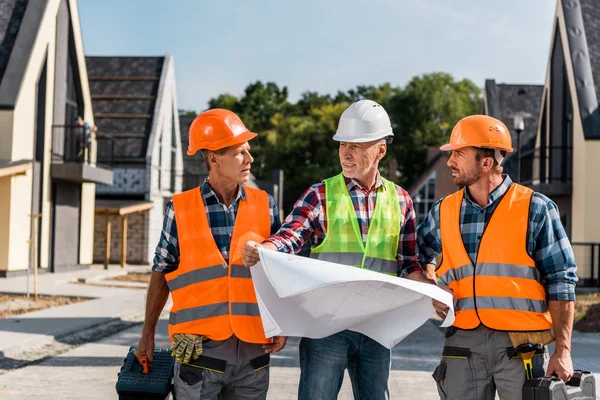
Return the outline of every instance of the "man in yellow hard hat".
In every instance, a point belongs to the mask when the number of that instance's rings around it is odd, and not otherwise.
[[[556,350],[547,364],[547,375],[555,374],[566,382],[574,375],[570,353],[575,296],[576,266],[572,249],[561,222],[557,205],[543,195],[511,181],[510,177],[502,174],[502,162],[507,152],[513,152],[509,130],[501,121],[481,114],[461,119],[453,129],[449,143],[440,148],[452,152],[448,164],[455,184],[464,188],[434,204],[424,222],[419,226],[417,235],[421,260],[431,275],[436,274],[454,294],[456,319],[453,326],[447,329],[442,361],[433,374],[441,399],[493,399],[497,390],[500,398],[521,399],[523,384],[527,378],[543,376],[548,356],[543,345],[548,343],[549,330],[553,327],[556,338]],[[446,310],[438,306],[437,312],[444,318]],[[441,265],[435,265],[434,260],[442,254]],[[518,336],[526,339],[515,342]]]
[[[156,250],[152,275],[147,294],[146,315],[142,335],[135,353],[139,361],[145,355],[152,363],[156,323],[170,293],[173,303],[169,319],[169,334],[172,340],[176,359],[175,370],[175,395],[178,400],[205,399],[265,399],[269,383],[269,354],[281,350],[285,344],[286,337],[266,339],[249,270],[242,265],[242,245],[250,238],[266,238],[280,227],[279,211],[272,197],[263,191],[250,188],[243,184],[249,180],[252,158],[248,141],[257,135],[248,130],[236,114],[228,110],[214,109],[200,114],[190,126],[188,156],[202,149],[209,176],[202,186],[176,195],[166,206],[162,234]]]

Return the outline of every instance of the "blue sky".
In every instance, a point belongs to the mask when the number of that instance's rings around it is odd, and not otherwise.
[[[85,55],[124,55],[141,56],[169,54],[174,55],[179,107],[199,111],[206,108],[208,99],[226,92],[239,96],[248,84],[256,80],[271,81],[287,86],[292,102],[305,90],[333,93],[363,84],[390,83],[403,86],[415,75],[437,71],[449,72],[457,79],[469,78],[482,88],[485,78],[493,78],[500,83],[544,83],[556,1],[546,0],[304,0],[300,1],[270,0],[78,0]]]

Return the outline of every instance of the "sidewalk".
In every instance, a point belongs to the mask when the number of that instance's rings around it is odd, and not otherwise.
[[[24,351],[51,344],[65,336],[98,326],[105,326],[112,322],[135,319],[142,320],[145,306],[145,291],[133,287],[129,288],[123,282],[101,282],[105,278],[120,275],[130,272],[150,271],[150,267],[133,266],[122,269],[116,265],[105,271],[101,265],[93,265],[91,269],[54,274],[48,273],[38,275],[38,294],[76,296],[92,298],[92,300],[27,313],[0,320],[0,359],[4,357],[15,357]],[[27,277],[0,279],[0,292],[6,293],[25,294],[27,287]],[[31,276],[30,281],[30,293],[33,293],[33,280]],[[118,285],[124,287],[103,287],[102,284]],[[96,285],[76,283],[79,279]]]

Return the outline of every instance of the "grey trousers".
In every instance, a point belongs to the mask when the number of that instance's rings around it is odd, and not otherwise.
[[[451,327],[447,330],[443,357],[433,376],[437,384],[439,395],[442,400],[481,400],[494,399],[497,390],[500,399],[513,400],[522,400],[522,387],[526,379],[526,374],[522,358],[517,356],[509,357],[506,350],[513,348],[510,339],[506,332],[492,330],[482,326],[472,330],[462,330]],[[533,357],[534,377],[544,376],[548,361],[547,348],[543,353]]]
[[[243,342],[234,336],[224,341],[208,341],[203,343],[203,356],[219,360],[223,363],[217,367],[209,366],[205,368],[200,367],[194,361],[184,365],[176,362],[174,370],[174,390],[176,400],[247,400],[252,399],[265,400],[269,384],[269,365],[257,369],[251,364],[252,360],[265,354],[262,345]]]
[[[176,363],[174,372],[175,394],[176,400],[249,400],[254,399],[265,400],[269,384],[269,367],[256,371],[248,364],[239,368],[229,364],[225,368],[224,373],[196,367],[184,364]]]

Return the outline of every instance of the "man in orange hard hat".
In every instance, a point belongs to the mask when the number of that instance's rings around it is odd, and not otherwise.
[[[453,326],[447,329],[442,359],[433,376],[437,383],[440,397],[444,399],[493,399],[497,390],[500,398],[521,399],[523,385],[526,379],[547,375],[555,375],[567,382],[574,375],[570,353],[575,296],[576,266],[572,249],[560,220],[560,215],[556,204],[543,195],[511,181],[510,177],[502,174],[502,162],[507,152],[513,152],[509,130],[501,121],[482,115],[473,115],[460,120],[453,129],[449,143],[440,148],[452,152],[448,164],[455,184],[464,188],[433,205],[426,219],[418,228],[417,236],[421,260],[431,275],[435,273],[454,294],[456,318]],[[556,349],[549,361],[545,345],[553,339],[549,331],[552,327],[555,333]],[[444,317],[446,310],[438,304],[435,310]],[[434,259],[442,254],[442,263],[436,266]]]
[[[152,275],[148,290],[144,327],[135,354],[140,361],[145,354],[152,363],[156,323],[170,293],[173,303],[169,319],[169,334],[173,342],[173,353],[176,358],[174,377],[175,395],[177,399],[265,399],[269,382],[269,353],[274,353],[284,348],[286,337],[266,339],[249,270],[242,265],[242,248],[247,239],[261,240],[276,232],[280,226],[279,212],[273,198],[265,192],[245,186],[249,178],[252,159],[248,142],[257,135],[248,130],[236,114],[223,108],[205,111],[195,118],[190,127],[188,155],[193,155],[201,149],[210,174],[202,186],[176,195],[166,206],[162,233],[155,255]]]

